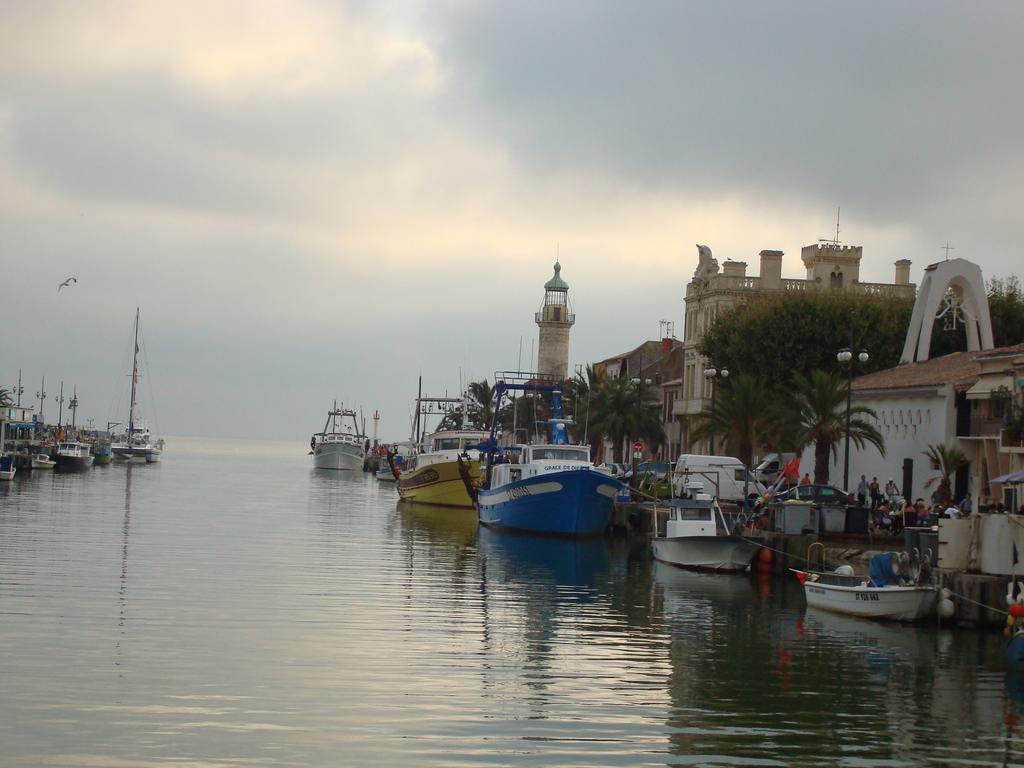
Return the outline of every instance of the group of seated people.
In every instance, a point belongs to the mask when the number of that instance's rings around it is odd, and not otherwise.
[[[872,525],[877,530],[886,530],[896,533],[907,527],[928,526],[933,524],[933,516],[937,510],[929,510],[922,498],[913,503],[908,500],[901,504],[899,500],[883,500],[872,512]]]

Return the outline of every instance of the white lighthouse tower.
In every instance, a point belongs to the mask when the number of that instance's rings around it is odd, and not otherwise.
[[[538,373],[554,376],[559,382],[568,378],[569,333],[575,318],[568,300],[568,285],[560,276],[561,265],[556,261],[554,265],[554,276],[544,285],[545,293],[543,305],[535,315],[535,321],[539,328],[538,361]]]

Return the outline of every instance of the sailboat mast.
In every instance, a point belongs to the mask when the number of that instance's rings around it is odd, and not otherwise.
[[[138,374],[137,371],[138,337],[139,319],[139,308],[137,307],[135,323],[134,337],[133,368],[128,431],[128,441],[130,446],[132,437],[134,430],[134,412],[136,405],[136,391]]]

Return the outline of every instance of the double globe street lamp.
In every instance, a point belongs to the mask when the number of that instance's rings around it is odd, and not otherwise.
[[[711,386],[712,411],[714,409],[717,389],[714,379],[718,378],[725,382],[729,375],[729,370],[724,367],[717,369],[713,364],[709,363],[708,367],[704,371],[704,376]],[[709,454],[714,456],[714,439],[712,434],[709,438]]]
[[[847,364],[848,379],[846,413],[846,420],[844,462],[844,491],[849,492],[849,461],[851,429],[852,387],[854,354],[851,348],[847,347],[840,350],[836,356],[838,362]],[[867,363],[870,357],[866,350],[862,350],[856,355],[856,359],[862,364]]]

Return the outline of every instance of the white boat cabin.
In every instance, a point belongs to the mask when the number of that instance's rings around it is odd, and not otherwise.
[[[407,469],[413,469],[440,463],[456,461],[459,456],[473,460],[479,460],[480,456],[478,446],[486,437],[486,433],[481,431],[463,430],[443,430],[430,435],[425,439],[423,451],[408,458],[406,462]]]
[[[721,511],[711,495],[699,491],[690,493],[686,498],[672,500],[666,524],[666,538],[701,537],[728,535],[728,529]]]
[[[58,442],[57,449],[58,455],[73,458],[85,458],[90,456],[90,446],[85,443],[70,441]]]
[[[507,448],[495,456],[495,464],[492,470],[492,487],[497,487],[539,475],[572,470],[594,469],[611,473],[604,468],[595,468],[590,459],[590,450],[588,446],[545,444],[547,445],[518,445]]]
[[[354,445],[362,448],[365,441],[365,436],[361,436],[350,433],[342,432],[333,432],[331,433],[321,433],[314,435],[316,445]]]

